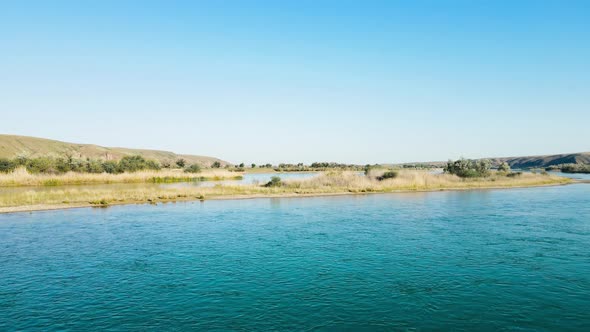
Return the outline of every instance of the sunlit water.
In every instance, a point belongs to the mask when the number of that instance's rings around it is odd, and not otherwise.
[[[43,331],[70,330],[262,330],[356,330],[590,331],[590,184],[522,189],[327,197],[212,201],[158,205],[123,206],[0,215],[0,331],[34,330]]]

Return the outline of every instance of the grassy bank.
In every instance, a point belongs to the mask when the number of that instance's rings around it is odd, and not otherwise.
[[[104,173],[99,174],[70,172],[63,174],[51,175],[53,174],[32,174],[22,167],[12,172],[8,173],[0,173],[0,187],[29,186],[56,186],[69,185],[92,184],[127,183],[161,183],[203,181],[241,179],[242,174],[220,169],[208,169],[198,173],[187,173],[180,170],[148,170],[129,173],[112,174]]]
[[[511,177],[495,173],[488,177],[464,179],[449,174],[430,174],[429,172],[401,170],[396,177],[380,181],[374,176],[363,176],[353,172],[327,172],[316,177],[307,179],[283,181],[280,186],[268,187],[253,185],[217,185],[213,187],[161,187],[157,186],[133,187],[118,186],[112,188],[80,189],[73,187],[56,188],[49,191],[24,191],[7,195],[0,195],[0,212],[22,211],[83,206],[105,206],[117,204],[140,203],[151,203],[177,201],[229,198],[268,197],[366,193],[379,193],[409,191],[424,191],[457,190],[488,188],[506,188],[566,184],[573,180],[552,175],[530,174],[523,174]]]

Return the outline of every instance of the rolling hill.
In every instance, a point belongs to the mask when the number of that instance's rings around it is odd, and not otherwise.
[[[513,168],[542,168],[555,165],[566,164],[590,164],[590,152],[583,152],[581,153],[562,154],[554,155],[528,156],[520,157],[493,158],[489,158],[494,165],[504,161],[508,163]]]
[[[206,167],[210,166],[213,162],[218,161],[223,165],[227,165],[231,163],[213,157],[193,155],[184,155],[166,151],[142,149],[123,148],[113,147],[106,147],[90,144],[84,144],[70,143],[47,139],[26,136],[8,135],[4,135],[0,134],[0,158],[14,158],[20,155],[25,155],[29,157],[38,157],[42,156],[63,157],[67,155],[83,159],[88,158],[110,160],[117,160],[125,156],[134,155],[140,155],[148,159],[158,160],[159,162],[168,161],[173,162],[181,157],[186,160],[188,164],[196,163]]]
[[[579,153],[562,154],[552,155],[524,156],[517,157],[483,158],[491,161],[493,166],[497,166],[502,162],[507,162],[511,168],[517,169],[536,168],[543,168],[555,165],[566,164],[590,164],[590,152],[581,152]],[[397,164],[398,165],[426,165],[438,167],[444,167],[447,162],[445,161],[434,161],[432,162],[421,162]]]

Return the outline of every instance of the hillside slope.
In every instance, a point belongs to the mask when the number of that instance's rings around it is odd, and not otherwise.
[[[205,166],[210,166],[213,162],[218,161],[223,165],[230,164],[227,162],[213,157],[193,155],[182,155],[167,151],[140,149],[110,147],[106,147],[90,144],[84,144],[70,143],[47,139],[33,137],[12,135],[4,135],[0,134],[0,158],[14,158],[20,155],[25,155],[29,157],[51,156],[56,157],[63,157],[67,155],[82,159],[89,158],[95,159],[116,160],[129,155],[140,155],[145,158],[161,161],[169,161],[173,162],[180,158],[184,158],[189,164],[196,163]]]
[[[493,164],[498,164],[503,161],[507,162],[512,168],[542,168],[554,165],[565,164],[590,164],[590,152],[584,152],[580,153],[565,154],[553,155],[531,156],[498,158],[490,158]]]

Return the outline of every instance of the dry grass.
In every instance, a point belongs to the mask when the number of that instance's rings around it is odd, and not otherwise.
[[[509,177],[493,172],[490,177],[464,179],[454,175],[446,174],[433,174],[427,171],[413,170],[399,170],[397,178],[381,181],[375,180],[380,174],[378,170],[370,172],[368,176],[360,176],[353,172],[329,172],[313,178],[287,181],[287,186],[304,190],[320,190],[324,188],[338,188],[343,191],[356,192],[384,192],[410,190],[429,190],[452,189],[485,188],[510,187],[517,187],[565,183],[571,182],[570,179],[549,175],[525,173],[515,177]]]
[[[0,173],[0,187],[15,186],[50,186],[92,184],[127,183],[155,183],[180,182],[214,180],[222,180],[237,179],[241,178],[241,173],[230,172],[222,169],[208,169],[198,173],[186,173],[181,170],[142,171],[131,173],[112,174],[104,173],[98,174],[69,172],[64,174],[57,175],[39,174],[31,174],[24,168],[19,168],[9,174]]]
[[[250,184],[236,185],[217,185],[213,187],[199,187],[193,186],[177,187],[150,185],[124,186],[100,186],[96,188],[56,187],[49,190],[25,190],[2,195],[0,191],[0,212],[23,211],[30,209],[40,209],[81,206],[107,206],[113,204],[138,203],[149,203],[217,198],[287,196],[379,192],[446,190],[480,188],[503,188],[561,184],[570,183],[570,179],[555,176],[526,173],[516,177],[508,177],[494,173],[489,178],[463,179],[449,174],[431,174],[426,171],[401,170],[397,178],[380,181],[351,172],[329,172],[307,179],[285,181],[283,186],[270,188]],[[218,177],[226,173],[215,173]]]

